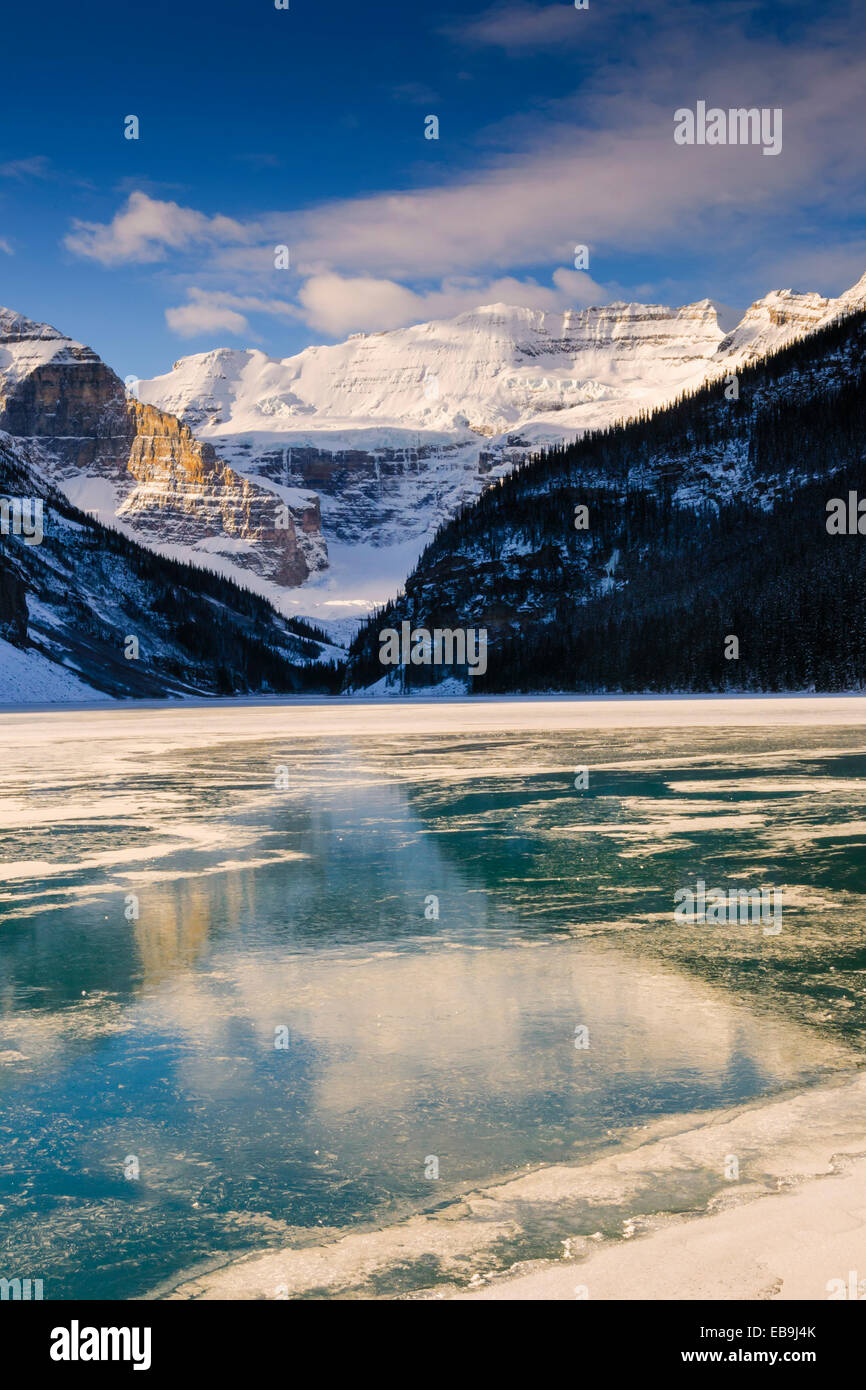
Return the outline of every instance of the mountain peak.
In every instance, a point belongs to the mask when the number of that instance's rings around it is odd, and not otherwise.
[[[771,291],[751,304],[736,327],[719,346],[719,355],[740,354],[747,360],[766,355],[795,338],[811,332],[840,315],[866,302],[866,274],[858,283],[838,298],[827,298],[814,291],[799,292],[789,288]]]
[[[91,364],[100,362],[97,355],[77,341],[71,339],[51,325],[32,320],[12,309],[0,307],[0,343],[3,347],[3,361],[0,373],[0,398],[5,396],[13,385],[21,381],[33,371],[51,362],[71,364]]]
[[[866,271],[858,281],[840,296],[838,302],[845,305],[846,309],[854,307],[862,307],[866,306]]]
[[[51,325],[31,320],[24,315],[10,308],[0,307],[0,338],[4,341],[63,340],[68,341],[62,333]]]

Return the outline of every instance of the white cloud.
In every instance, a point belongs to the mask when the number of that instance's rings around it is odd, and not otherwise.
[[[812,221],[822,207],[831,218],[840,206],[863,202],[864,149],[857,123],[849,119],[862,91],[862,66],[842,54],[787,54],[783,64],[758,59],[746,68],[732,60],[710,77],[668,75],[649,101],[611,89],[596,104],[597,127],[582,123],[574,113],[536,129],[530,147],[488,161],[488,167],[463,174],[442,186],[335,201],[302,211],[268,215],[260,219],[261,245],[220,246],[214,268],[235,276],[259,274],[267,267],[267,245],[279,241],[291,245],[293,266],[303,279],[330,273],[409,283],[458,275],[511,274],[520,269],[572,264],[574,244],[589,244],[596,254],[693,250],[698,241],[729,252],[739,243],[751,257],[760,237],[778,242],[789,226],[792,212],[807,210]],[[684,147],[673,144],[673,112],[683,100],[684,83],[690,95],[693,89],[724,106],[753,104],[754,92],[784,109],[784,148],[779,158],[768,160],[750,146]],[[383,306],[396,313],[396,296],[382,291]]]
[[[420,297],[407,288],[391,280],[368,277],[347,277],[334,273],[326,273],[309,278],[300,289],[299,297],[308,325],[331,335],[341,336],[350,331],[367,329],[374,324],[377,329],[390,329],[411,321]]]
[[[44,156],[33,156],[5,162],[0,165],[0,177],[21,180],[28,178],[45,179],[50,177],[48,159]]]
[[[211,217],[172,202],[158,200],[139,190],[131,194],[125,207],[107,224],[74,221],[72,230],[65,239],[65,246],[75,254],[108,265],[133,262],[151,262],[164,259],[169,250],[183,250],[200,243],[224,244],[249,241],[255,236],[255,228],[220,215]]]
[[[610,298],[598,283],[571,270],[576,244],[590,246],[593,271],[609,254],[638,253],[675,259],[679,250],[703,246],[709,265],[724,262],[727,279],[744,282],[759,267],[761,292],[768,284],[759,247],[772,245],[780,258],[797,214],[811,226],[863,209],[866,157],[858,125],[850,116],[862,99],[862,64],[841,42],[770,49],[717,45],[712,69],[689,64],[690,30],[669,30],[661,59],[643,65],[639,94],[632,89],[632,69],[599,71],[590,110],[563,102],[499,134],[501,150],[443,185],[337,200],[300,210],[270,212],[247,224],[135,193],[108,224],[76,223],[65,244],[75,253],[111,265],[195,254],[195,278],[214,287],[190,293],[190,303],[168,310],[170,325],[178,332],[249,332],[248,312],[299,317],[319,332],[340,336],[350,331],[391,328],[499,301],[552,309]],[[700,98],[723,107],[759,104],[784,107],[784,146],[779,158],[763,159],[759,147],[678,147],[673,140],[673,111]],[[556,25],[586,16],[565,6],[506,6],[481,19],[499,24]],[[290,246],[292,271],[279,280],[281,292],[298,296],[295,304],[273,298],[273,249],[278,243]],[[741,284],[727,286],[727,294],[744,292]]]
[[[446,27],[445,33],[466,43],[499,47],[509,50],[534,49],[584,41],[585,30],[579,27],[586,22],[586,15],[561,2],[539,6],[523,3],[494,6],[464,23]]]
[[[191,286],[187,291],[188,303],[168,308],[165,313],[166,321],[172,331],[183,337],[192,337],[222,331],[234,336],[256,337],[250,328],[246,313],[253,311],[279,317],[297,318],[301,314],[296,306],[284,300],[262,298],[257,296],[240,296],[220,291],[210,291]]]
[[[552,286],[545,286],[532,279],[465,277],[445,279],[436,287],[416,292],[390,279],[325,272],[311,276],[300,284],[297,304],[284,299],[254,295],[240,295],[193,286],[187,289],[187,302],[167,309],[164,317],[172,331],[185,338],[221,332],[238,337],[255,338],[246,314],[257,313],[280,319],[299,319],[316,331],[339,338],[353,331],[387,330],[426,320],[450,317],[485,304],[498,303],[555,311],[607,302],[611,293],[585,273],[561,268],[554,273]]]
[[[1,251],[10,256],[14,255],[14,251],[9,241],[4,238],[0,238],[0,251]]]
[[[592,129],[575,119],[553,123],[526,151],[497,159],[493,166],[438,187],[334,202],[293,216],[285,233],[293,247],[293,263],[302,274],[328,270],[405,280],[571,263],[575,243],[586,243],[598,251],[669,253],[679,245],[692,249],[699,237],[728,247],[738,237],[751,246],[769,224],[784,228],[793,208],[827,208],[830,214],[861,185],[866,164],[859,126],[849,118],[862,92],[862,66],[819,56],[790,63],[790,74],[722,74],[714,88],[703,88],[710,103],[749,105],[742,89],[774,94],[766,104],[784,105],[784,148],[778,159],[762,159],[760,149],[746,146],[684,147],[673,144],[674,100],[621,101],[604,129]],[[246,254],[241,250],[228,260],[242,266]]]
[[[169,328],[178,335],[185,338],[216,332],[223,332],[236,336],[241,336],[249,332],[248,320],[242,314],[223,306],[199,302],[192,302],[184,305],[167,309],[165,315]]]
[[[333,272],[312,276],[302,285],[298,295],[306,323],[314,329],[339,338],[350,332],[391,329],[426,320],[451,317],[484,304],[498,303],[556,311],[606,302],[611,296],[585,272],[560,269],[553,274],[554,289],[531,280],[503,277],[493,280],[474,278],[444,281],[438,289],[415,292],[389,279],[344,276]]]

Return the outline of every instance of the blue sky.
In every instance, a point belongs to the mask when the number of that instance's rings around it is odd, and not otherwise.
[[[293,0],[284,12],[267,0],[69,6],[52,0],[38,7],[11,7],[4,18],[3,116],[0,125],[0,301],[92,345],[122,376],[159,374],[180,356],[221,345],[258,346],[278,357],[358,331],[377,331],[499,300],[559,309],[619,298],[679,304],[708,296],[739,309],[769,289],[787,286],[836,294],[866,272],[866,97],[866,22],[857,3],[592,0],[584,11],[565,1],[452,5]],[[697,103],[783,109],[783,152],[768,159],[758,147],[677,147],[673,141],[673,111]],[[574,247],[590,246],[589,271],[574,270]],[[278,243],[290,247],[290,269],[273,266]],[[124,117],[140,120],[139,140],[124,139]],[[428,114],[439,119],[439,140],[423,138]]]

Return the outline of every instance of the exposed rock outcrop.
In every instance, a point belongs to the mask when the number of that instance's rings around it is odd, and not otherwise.
[[[44,463],[33,446],[0,431],[0,497],[38,500],[45,526],[39,542],[32,544],[12,526],[0,527],[0,700],[32,702],[115,696],[147,698],[170,695],[290,692],[329,687],[330,673],[319,663],[330,654],[319,634],[298,620],[278,615],[268,601],[223,577],[160,555],[77,510],[44,475]]]
[[[0,429],[29,442],[47,474],[75,504],[107,523],[126,529],[147,546],[214,567],[250,572],[278,586],[297,586],[327,563],[316,494],[291,494],[244,478],[217,456],[212,444],[197,441],[188,426],[152,405],[142,403],[90,349],[65,338],[57,330],[0,309]]]

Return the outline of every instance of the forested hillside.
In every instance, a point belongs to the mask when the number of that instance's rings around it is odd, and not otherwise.
[[[266,600],[215,573],[157,555],[74,508],[39,472],[17,441],[0,434],[0,497],[42,502],[44,535],[37,545],[12,530],[0,537],[0,637],[23,653],[50,660],[98,694],[141,697],[180,694],[276,693],[333,689],[339,678],[335,667],[322,659],[328,639],[303,621],[280,617]]]
[[[827,502],[855,491],[866,499],[866,315],[859,311],[656,414],[535,456],[438,531],[397,600],[372,618],[353,644],[349,680],[355,686],[373,684],[388,671],[378,660],[379,632],[408,620],[415,627],[485,627],[489,638],[488,670],[469,681],[471,692],[606,691],[842,690],[866,685],[866,534],[829,534]],[[423,685],[455,673],[442,666],[408,666],[399,671],[402,685]]]

